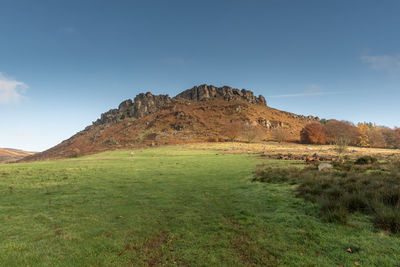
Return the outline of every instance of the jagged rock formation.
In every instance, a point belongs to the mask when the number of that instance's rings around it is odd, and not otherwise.
[[[149,92],[145,94],[142,93],[136,96],[133,103],[133,117],[137,118],[141,118],[148,115],[156,112],[163,108],[165,105],[170,103],[171,102],[171,98],[167,95],[153,95]]]
[[[248,136],[250,131],[262,133],[264,140],[274,140],[274,129],[281,128],[287,133],[288,140],[297,142],[300,138],[300,132],[306,124],[320,119],[312,116],[304,116],[274,109],[267,106],[263,96],[256,97],[250,90],[240,90],[226,86],[220,87],[209,85],[201,85],[185,91],[172,98],[167,95],[154,95],[150,93],[140,94],[133,99],[129,99],[122,102],[119,107],[102,114],[100,118],[90,126],[52,148],[43,152],[24,158],[25,161],[34,160],[73,157],[115,149],[132,149],[142,147],[167,145],[194,142],[203,142],[213,140],[231,140],[228,134],[232,131],[239,131],[243,142]]]
[[[171,98],[167,95],[154,95],[149,92],[140,94],[135,97],[133,101],[130,99],[124,101],[119,105],[118,109],[112,109],[105,113],[101,114],[101,117],[92,124],[95,126],[111,123],[115,123],[126,118],[132,118],[139,119],[162,110],[165,106],[180,98],[192,101],[205,101],[217,99],[222,99],[229,102],[236,101],[245,101],[251,104],[259,104],[266,105],[266,99],[261,95],[258,97],[254,96],[253,92],[245,89],[241,90],[227,86],[219,87],[204,84],[184,91],[173,98]]]
[[[245,89],[240,90],[235,88],[233,88],[226,86],[220,87],[216,87],[212,85],[208,85],[204,84],[205,85],[196,86],[191,89],[186,90],[175,97],[178,98],[182,98],[194,101],[204,101],[211,100],[217,98],[221,98],[227,101],[244,100],[252,104],[261,104],[266,105],[266,99],[260,94],[258,98],[254,96],[253,92]]]
[[[117,122],[126,118],[134,118],[139,119],[148,115],[156,112],[160,110],[167,104],[171,103],[171,98],[167,95],[154,95],[149,92],[145,93],[147,94],[142,93],[136,96],[133,101],[130,99],[124,101],[119,105],[118,109],[112,109],[105,113],[101,114],[101,118],[94,122],[93,125],[100,125],[109,123],[113,123]]]

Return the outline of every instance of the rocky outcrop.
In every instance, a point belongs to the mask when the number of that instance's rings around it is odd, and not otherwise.
[[[133,117],[137,118],[141,118],[148,115],[156,112],[163,108],[165,105],[171,103],[171,98],[167,95],[153,95],[149,92],[145,94],[142,93],[136,96],[133,103]]]
[[[204,84],[205,85],[196,86],[181,93],[174,98],[181,98],[194,101],[205,101],[212,100],[218,98],[228,101],[244,100],[252,104],[261,104],[266,105],[266,101],[264,97],[260,95],[258,97],[254,96],[253,92],[245,89],[240,90],[238,89],[226,86],[220,87],[216,87],[212,85],[208,85]]]
[[[226,101],[237,101],[239,100],[246,101],[252,104],[259,104],[266,105],[266,101],[264,97],[260,95],[259,97],[254,96],[253,92],[245,89],[240,90],[226,86],[220,87],[216,87],[212,85],[204,85],[196,86],[191,89],[186,90],[173,98],[171,98],[167,95],[154,95],[149,92],[137,95],[133,100],[129,99],[122,102],[117,109],[112,109],[105,113],[101,114],[101,116],[97,121],[93,122],[93,125],[99,125],[117,122],[126,118],[132,118],[139,119],[151,114],[156,113],[175,100],[179,99],[184,99],[192,101],[209,101],[215,99],[223,99]]]
[[[124,101],[119,105],[118,109],[112,109],[105,113],[101,114],[101,117],[97,121],[93,122],[93,125],[100,125],[110,123],[117,122],[126,118],[132,118],[139,119],[148,115],[156,112],[160,110],[167,104],[171,103],[171,98],[167,95],[154,95],[149,92],[145,93],[147,94],[142,93],[136,96],[133,101],[130,99]]]
[[[115,122],[117,122],[120,116],[119,117],[118,109],[112,109],[107,112],[103,113],[102,113],[100,117],[97,121],[93,122],[93,125],[100,125]]]

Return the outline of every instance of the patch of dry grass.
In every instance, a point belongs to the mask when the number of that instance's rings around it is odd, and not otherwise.
[[[275,142],[253,143],[226,142],[218,142],[214,143],[193,143],[180,146],[185,149],[202,150],[215,150],[222,151],[226,153],[264,153],[268,155],[290,154],[295,155],[312,155],[316,153],[321,156],[337,156],[336,147],[332,145],[310,145],[291,143],[279,143]],[[341,155],[344,156],[348,156],[353,158],[357,158],[366,155],[372,155],[379,158],[394,157],[400,157],[400,149],[359,148],[361,147],[348,147],[347,152]]]

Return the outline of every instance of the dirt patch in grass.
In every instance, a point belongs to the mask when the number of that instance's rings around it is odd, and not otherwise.
[[[234,234],[230,242],[232,247],[238,256],[241,262],[245,266],[278,266],[278,264],[275,256],[270,253],[266,248],[261,249],[254,238],[251,237],[250,233],[245,232],[246,228],[233,218],[229,217],[223,217],[225,222],[232,230]]]
[[[170,264],[176,264],[180,266],[187,266],[187,263],[173,257],[166,258],[165,256],[167,251],[169,252],[173,251],[173,244],[178,238],[171,236],[170,232],[166,231],[162,231],[157,234],[146,240],[140,244],[134,244],[130,243],[126,244],[122,251],[118,255],[122,255],[129,252],[129,251],[133,251],[135,255],[140,257],[147,266],[162,266]],[[130,262],[132,263],[136,262],[137,258],[136,257]]]
[[[162,231],[154,237],[146,244],[144,248],[147,253],[147,262],[148,266],[156,266],[165,263],[163,257],[163,251],[161,247],[162,245],[167,243],[169,233],[165,231]]]

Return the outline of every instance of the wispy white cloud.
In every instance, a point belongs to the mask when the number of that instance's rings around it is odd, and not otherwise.
[[[332,95],[346,93],[337,91],[333,92],[334,91],[324,91],[323,88],[316,84],[311,84],[307,86],[306,89],[301,92],[297,93],[287,94],[271,95],[267,97],[270,98],[281,98],[300,97],[315,96]]]
[[[400,71],[400,53],[393,55],[388,55],[368,56],[361,56],[361,60],[365,63],[369,65],[371,69],[378,70],[382,70],[391,72],[395,72]]]
[[[28,87],[25,83],[18,81],[7,76],[1,73],[0,74],[0,104],[16,103],[20,101],[23,97],[23,95]]]

